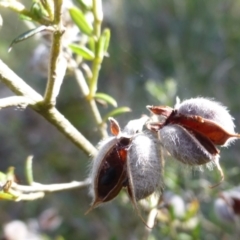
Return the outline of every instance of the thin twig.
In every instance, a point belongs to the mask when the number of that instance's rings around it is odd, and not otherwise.
[[[22,194],[18,196],[15,200],[16,201],[31,201],[43,198],[45,195],[45,193],[43,192],[35,192],[37,193]]]
[[[33,89],[23,80],[17,75],[4,63],[0,59],[0,80],[12,91],[17,95],[22,96],[23,96],[30,99],[32,102],[32,104],[35,104],[42,101],[43,99],[43,97],[37,92]]]
[[[94,34],[96,38],[95,57],[94,61],[93,59],[92,72],[92,77],[90,80],[90,86],[89,99],[92,99],[94,96],[97,90],[97,85],[99,74],[100,69],[101,67],[102,59],[99,55],[99,46],[101,34],[101,24],[103,19],[102,2],[102,1],[97,0],[93,0],[93,6],[94,24],[93,22],[94,28]]]
[[[31,99],[21,96],[13,96],[9,97],[5,97],[7,98],[0,99],[0,109],[6,108],[9,107],[15,107],[24,109],[25,108],[30,104],[32,103]]]
[[[57,97],[60,90],[61,85],[66,72],[67,64],[64,60],[63,56],[61,56],[62,48],[62,37],[64,30],[63,25],[61,20],[62,12],[62,0],[54,0],[54,23],[56,27],[56,29],[52,35],[52,41],[51,45],[50,58],[48,74],[48,80],[44,98],[44,103],[49,106],[55,106],[56,101],[56,97]]]
[[[88,156],[95,156],[97,152],[96,148],[73,126],[56,108],[50,108],[52,109],[40,110],[39,113],[51,123],[61,132],[78,147],[84,151]]]
[[[96,125],[97,125],[101,138],[106,138],[108,135],[106,128],[106,124],[103,125],[102,122],[102,118],[99,111],[95,101],[95,99],[89,99],[87,98],[89,94],[89,88],[84,77],[82,72],[77,68],[74,68],[74,74],[77,82],[80,89],[81,94],[83,95],[86,100],[86,101],[88,104],[89,108],[88,108],[92,115]]]
[[[18,76],[5,64],[0,60],[0,80],[5,84],[17,95],[23,96],[30,99],[31,102],[29,106],[40,114],[50,122],[57,128],[70,140],[78,147],[84,151],[88,156],[94,156],[97,152],[95,147],[71,124],[56,108],[46,108],[42,103],[43,99],[42,96],[33,89],[28,85]]]
[[[95,58],[93,61],[92,66],[92,75],[89,81],[90,83],[88,88],[88,86],[84,77],[81,71],[75,67],[74,68],[74,72],[75,76],[80,88],[81,93],[82,93],[89,105],[89,109],[91,112],[94,120],[97,126],[99,132],[102,138],[106,138],[108,135],[106,129],[106,124],[103,124],[102,118],[99,111],[94,98],[95,94],[97,90],[98,79],[99,77],[99,72],[101,68],[102,61],[102,57],[99,57],[98,54],[99,41],[101,36],[101,24],[103,19],[102,2],[101,0],[93,0],[94,30],[94,35],[96,39],[96,43]],[[74,66],[77,64],[73,63],[72,65]]]
[[[9,188],[7,192],[15,197],[15,201],[22,201],[22,200],[26,201],[30,201],[45,197],[45,193],[63,191],[68,190],[87,187],[90,183],[90,182],[89,178],[81,182],[75,181],[68,183],[53,184],[45,185],[37,183],[31,183],[33,184],[29,186],[27,185],[20,185],[14,182],[11,183],[11,187]]]
[[[83,180],[85,181],[73,181],[69,183],[50,184],[46,184],[46,185],[38,183],[32,183],[32,185],[20,185],[14,182],[12,184],[11,188],[15,191],[20,192],[26,194],[26,193],[47,192],[55,192],[60,191],[69,190],[77,188],[83,188],[89,186],[90,182],[90,180],[88,179]]]
[[[93,6],[94,22],[94,33],[97,38],[99,38],[101,33],[101,25],[103,18],[102,1],[97,0],[93,0]]]

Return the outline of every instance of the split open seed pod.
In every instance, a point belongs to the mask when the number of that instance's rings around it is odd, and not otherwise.
[[[90,190],[91,194],[93,197],[93,201],[88,212],[101,204],[109,201],[116,197],[122,188],[126,188],[131,201],[138,212],[137,201],[147,197],[156,191],[160,192],[162,185],[162,168],[161,155],[157,138],[157,134],[152,132],[147,129],[143,130],[145,124],[148,118],[144,117],[139,119],[130,121],[122,131],[121,130],[118,123],[112,117],[110,120],[112,136],[100,143],[99,151],[97,155],[93,160],[90,176],[91,180],[92,180]]]
[[[174,158],[188,165],[195,166],[211,163],[216,165],[221,175],[221,181],[225,178],[219,162],[220,152],[216,147],[216,145],[223,146],[227,146],[236,139],[240,137],[240,134],[235,133],[233,119],[226,108],[221,104],[210,99],[198,97],[186,100],[176,105],[174,109],[164,106],[146,106],[153,113],[157,115],[163,115],[166,119],[162,122],[148,123],[148,128],[159,132],[159,136],[162,144]]]
[[[235,126],[233,121],[234,119],[229,113],[228,109],[220,103],[211,99],[200,97],[196,98],[193,98],[186,100],[179,104],[175,106],[175,108],[180,115],[191,116],[199,116],[203,118],[201,119],[206,119],[204,124],[201,125],[210,125],[212,126],[208,127],[213,129],[213,123],[217,124],[224,132],[225,130],[226,140],[220,143],[216,143],[216,145],[227,146],[235,140],[235,139],[240,137],[240,135],[235,133],[235,129],[234,131]],[[197,129],[201,128],[202,127],[198,126]],[[204,132],[205,133],[209,131],[209,129]],[[209,123],[206,120],[210,120]],[[222,130],[218,130],[219,133]]]

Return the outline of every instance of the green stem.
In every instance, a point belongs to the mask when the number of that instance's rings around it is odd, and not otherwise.
[[[89,94],[88,99],[91,100],[94,98],[95,94],[97,91],[98,80],[99,76],[99,72],[101,68],[101,65],[102,61],[99,61],[98,57],[96,55],[96,57],[93,62],[92,69],[92,74],[93,74],[91,79],[90,82],[90,90]]]
[[[91,99],[93,98],[97,90],[97,86],[98,82],[99,72],[101,68],[101,64],[103,59],[100,55],[99,57],[99,46],[101,34],[101,26],[103,18],[102,3],[102,1],[100,0],[93,0],[93,5],[94,25],[94,35],[96,38],[95,57],[92,67],[92,72],[93,74],[91,79],[90,80],[90,90],[89,97],[87,98]]]
[[[50,122],[57,128],[70,140],[79,148],[83,150],[88,156],[94,156],[97,152],[95,147],[71,124],[56,108],[50,108],[43,103],[43,97],[33,89],[27,84],[18,76],[5,64],[0,60],[0,79],[9,89],[13,91],[16,95],[23,96],[29,99],[29,104],[31,108],[32,108],[40,114]]]
[[[14,182],[12,183],[12,187],[10,187],[16,191],[18,191],[27,194],[27,193],[46,192],[54,192],[59,191],[68,190],[76,188],[83,188],[89,186],[90,182],[90,180],[88,179],[84,179],[86,180],[80,182],[78,181],[73,181],[69,183],[48,184],[42,184],[34,182],[31,186],[25,185],[20,185]]]
[[[93,98],[91,99],[88,98],[89,94],[89,89],[85,79],[82,73],[79,69],[75,68],[74,70],[74,74],[81,92],[81,93],[85,98],[89,106],[88,108],[92,115],[96,125],[98,126],[98,129],[101,136],[101,138],[105,138],[109,135],[108,134],[106,130],[106,124],[104,124],[104,127],[102,123],[103,121],[95,101]]]
[[[103,0],[93,0],[93,6],[94,22],[94,34],[97,38],[98,40],[101,34],[101,25],[103,18],[102,1]]]
[[[50,59],[48,75],[48,80],[45,92],[44,99],[44,103],[50,107],[55,106],[56,100],[56,98],[60,90],[61,85],[65,74],[66,66],[59,66],[60,62],[62,61],[61,57],[62,47],[62,43],[63,27],[61,19],[62,11],[62,0],[54,0],[54,23],[56,27],[56,29],[53,34],[52,37],[52,42],[50,54]],[[63,71],[64,68],[64,73]]]
[[[96,148],[72,125],[56,108],[49,108],[45,109],[43,104],[43,108],[39,109],[39,105],[36,110],[46,119],[51,123],[61,132],[78,147],[82,149],[88,156],[95,156],[97,152]]]
[[[61,23],[62,13],[62,8],[63,0],[54,0],[54,22],[55,24],[59,24]]]

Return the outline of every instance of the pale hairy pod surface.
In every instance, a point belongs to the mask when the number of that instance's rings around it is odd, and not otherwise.
[[[116,145],[119,140],[114,136],[101,141],[98,145],[97,147],[99,150],[99,151],[95,158],[91,161],[89,177],[91,180],[91,182],[89,192],[92,197],[93,197],[93,202],[95,199],[95,184],[94,180],[98,173],[101,163],[104,158],[113,147],[115,145]]]
[[[134,203],[138,201],[147,197],[156,191],[160,191],[163,186],[162,173],[162,163],[160,146],[157,140],[157,136],[149,131],[144,131],[144,132],[134,135],[128,152],[127,161],[127,166],[130,195]]]
[[[156,143],[156,133],[154,139],[153,134],[147,129],[148,135],[147,135],[141,131],[149,117],[145,116],[142,118],[130,121],[126,126],[122,132],[120,127],[115,119],[111,118],[110,117],[111,131],[114,136],[108,138],[100,142],[98,146],[99,151],[95,158],[93,159],[90,172],[91,185],[90,186],[90,194],[92,195],[93,199],[91,206],[88,212],[99,205],[115,198],[123,187],[127,187],[129,195],[134,204],[136,203],[136,199],[138,200],[148,196],[155,191],[160,183],[161,170],[160,163],[160,156],[159,158],[160,151],[156,153],[158,145]],[[148,188],[144,185],[148,184],[145,179],[151,170],[160,170],[156,175],[156,182],[149,181]],[[148,158],[154,158],[156,162],[152,169],[153,160]],[[143,182],[142,186],[136,181]],[[137,161],[137,164],[133,165],[133,161]],[[130,165],[127,164],[129,160]]]
[[[223,128],[230,133],[235,133],[234,128],[235,126],[233,122],[233,118],[229,113],[229,112],[226,107],[222,105],[222,104],[211,99],[200,97],[196,97],[198,98],[193,98],[186,100],[179,104],[179,103],[175,105],[175,109],[181,114],[186,115],[197,115],[210,120],[214,121],[220,125]],[[234,141],[233,137],[226,142],[224,146],[228,146],[230,142]]]
[[[129,121],[126,126],[125,126],[123,130],[123,134],[126,134],[132,136],[137,133],[142,132],[143,128],[145,124],[149,119],[149,117],[148,116],[145,116],[141,117],[141,118]]]
[[[207,150],[191,133],[181,126],[176,124],[168,125],[159,130],[160,139],[161,143],[166,150],[175,158],[185,164],[191,165],[193,166],[198,165],[202,165],[213,161],[217,162],[219,158],[219,154],[210,154]]]

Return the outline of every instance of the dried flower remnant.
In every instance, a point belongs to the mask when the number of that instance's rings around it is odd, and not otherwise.
[[[99,152],[93,160],[90,176],[92,180],[90,191],[93,197],[93,201],[88,212],[103,203],[111,200],[116,197],[122,188],[126,188],[132,203],[137,210],[136,202],[147,197],[156,191],[161,190],[161,182],[162,169],[160,151],[157,141],[157,135],[147,129],[143,131],[143,128],[149,117],[144,116],[142,118],[130,121],[122,131],[116,120],[110,117],[110,128],[113,136],[101,142],[99,148]]]
[[[240,137],[240,135],[235,133],[233,119],[226,108],[219,103],[209,99],[199,97],[186,100],[181,103],[176,105],[174,109],[164,106],[146,106],[150,111],[156,115],[163,116],[164,120],[157,122],[149,123],[148,127],[153,130],[158,131],[163,146],[173,157],[182,162],[193,166],[206,164],[210,163],[214,163],[217,167],[221,175],[221,182],[224,178],[224,175],[219,163],[220,152],[216,147],[216,145],[223,146],[227,146],[236,139]]]

